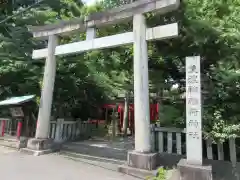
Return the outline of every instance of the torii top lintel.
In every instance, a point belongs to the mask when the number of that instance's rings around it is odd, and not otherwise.
[[[37,38],[50,36],[51,35],[62,35],[70,33],[76,31],[84,31],[90,27],[99,27],[111,24],[115,24],[122,21],[131,20],[134,14],[141,14],[149,12],[156,12],[162,14],[172,11],[178,8],[181,0],[139,0],[130,4],[126,4],[126,5],[103,12],[99,12],[91,14],[83,19],[84,18],[80,18],[67,21],[61,21],[56,24],[47,25],[43,26],[32,26],[28,28],[33,34],[33,36]]]

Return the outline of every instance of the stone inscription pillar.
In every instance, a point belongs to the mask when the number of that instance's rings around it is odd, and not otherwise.
[[[200,56],[195,56],[193,57],[187,57],[186,60],[186,119],[186,130],[187,128],[186,137],[186,141],[187,159],[181,159],[178,164],[179,175],[181,180],[212,180],[212,165],[207,165],[202,163],[202,116],[201,93],[201,85]]]

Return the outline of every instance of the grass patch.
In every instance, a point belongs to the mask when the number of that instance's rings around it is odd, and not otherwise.
[[[148,177],[147,180],[166,180],[167,170],[161,167],[160,169],[159,167],[156,177]]]

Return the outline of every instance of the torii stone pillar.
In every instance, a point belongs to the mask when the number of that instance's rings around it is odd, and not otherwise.
[[[57,45],[57,36],[53,35],[51,35],[50,37],[49,35],[48,46],[48,56],[46,60],[45,65],[43,83],[40,105],[39,110],[37,128],[35,137],[38,139],[46,139],[48,138],[50,122],[51,113],[52,105],[52,100],[54,87],[56,71],[56,64],[55,49]]]
[[[134,50],[134,99],[135,133],[135,150],[128,152],[128,165],[131,167],[143,169],[147,170],[151,170],[155,169],[156,165],[157,157],[157,153],[152,153],[151,150],[150,124],[149,99],[148,63],[148,54],[146,36],[146,25],[145,18],[143,14],[136,14],[133,18]]]
[[[52,151],[52,147],[53,143],[52,140],[48,139],[51,113],[53,93],[55,80],[56,70],[56,63],[55,50],[58,43],[58,39],[56,35],[50,35],[48,41],[48,49],[47,47],[48,52],[45,64],[43,83],[41,97],[39,110],[37,122],[37,126],[35,138],[29,140],[27,146],[28,149],[34,150],[34,153],[37,155],[44,153],[47,153],[43,151]]]
[[[138,14],[133,17],[133,24],[134,44],[133,42],[134,50],[134,101],[135,133],[135,151],[142,153],[150,152],[151,148],[150,137],[150,123],[149,102],[149,98],[148,75],[148,54],[147,50],[146,31],[146,24],[144,15]]]

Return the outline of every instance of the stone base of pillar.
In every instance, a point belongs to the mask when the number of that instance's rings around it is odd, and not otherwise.
[[[212,166],[210,165],[207,166],[203,165],[192,165],[188,164],[186,159],[183,159],[179,161],[178,165],[177,165],[181,180],[212,180]]]
[[[52,139],[39,139],[33,138],[28,140],[27,146],[26,148],[22,148],[21,151],[22,152],[35,155],[36,156],[42,155],[44,154],[48,154],[57,151],[59,148],[59,146],[54,143]]]
[[[127,163],[129,164],[119,166],[118,171],[123,173],[135,176],[141,178],[145,178],[148,176],[152,176],[156,174],[157,162],[158,157],[158,153],[141,153],[134,151],[129,151],[128,154]]]
[[[27,146],[28,139],[26,138],[21,138],[17,141],[16,146],[17,149],[26,148]]]
[[[128,161],[128,166],[141,169],[150,170],[154,170],[157,166],[158,153],[141,153],[134,151],[129,151],[128,154],[127,163]]]
[[[152,170],[152,171],[136,168],[131,167],[127,165],[121,165],[118,167],[118,171],[125,174],[136,177],[140,179],[149,179],[149,177],[156,177],[157,171],[158,170]]]

